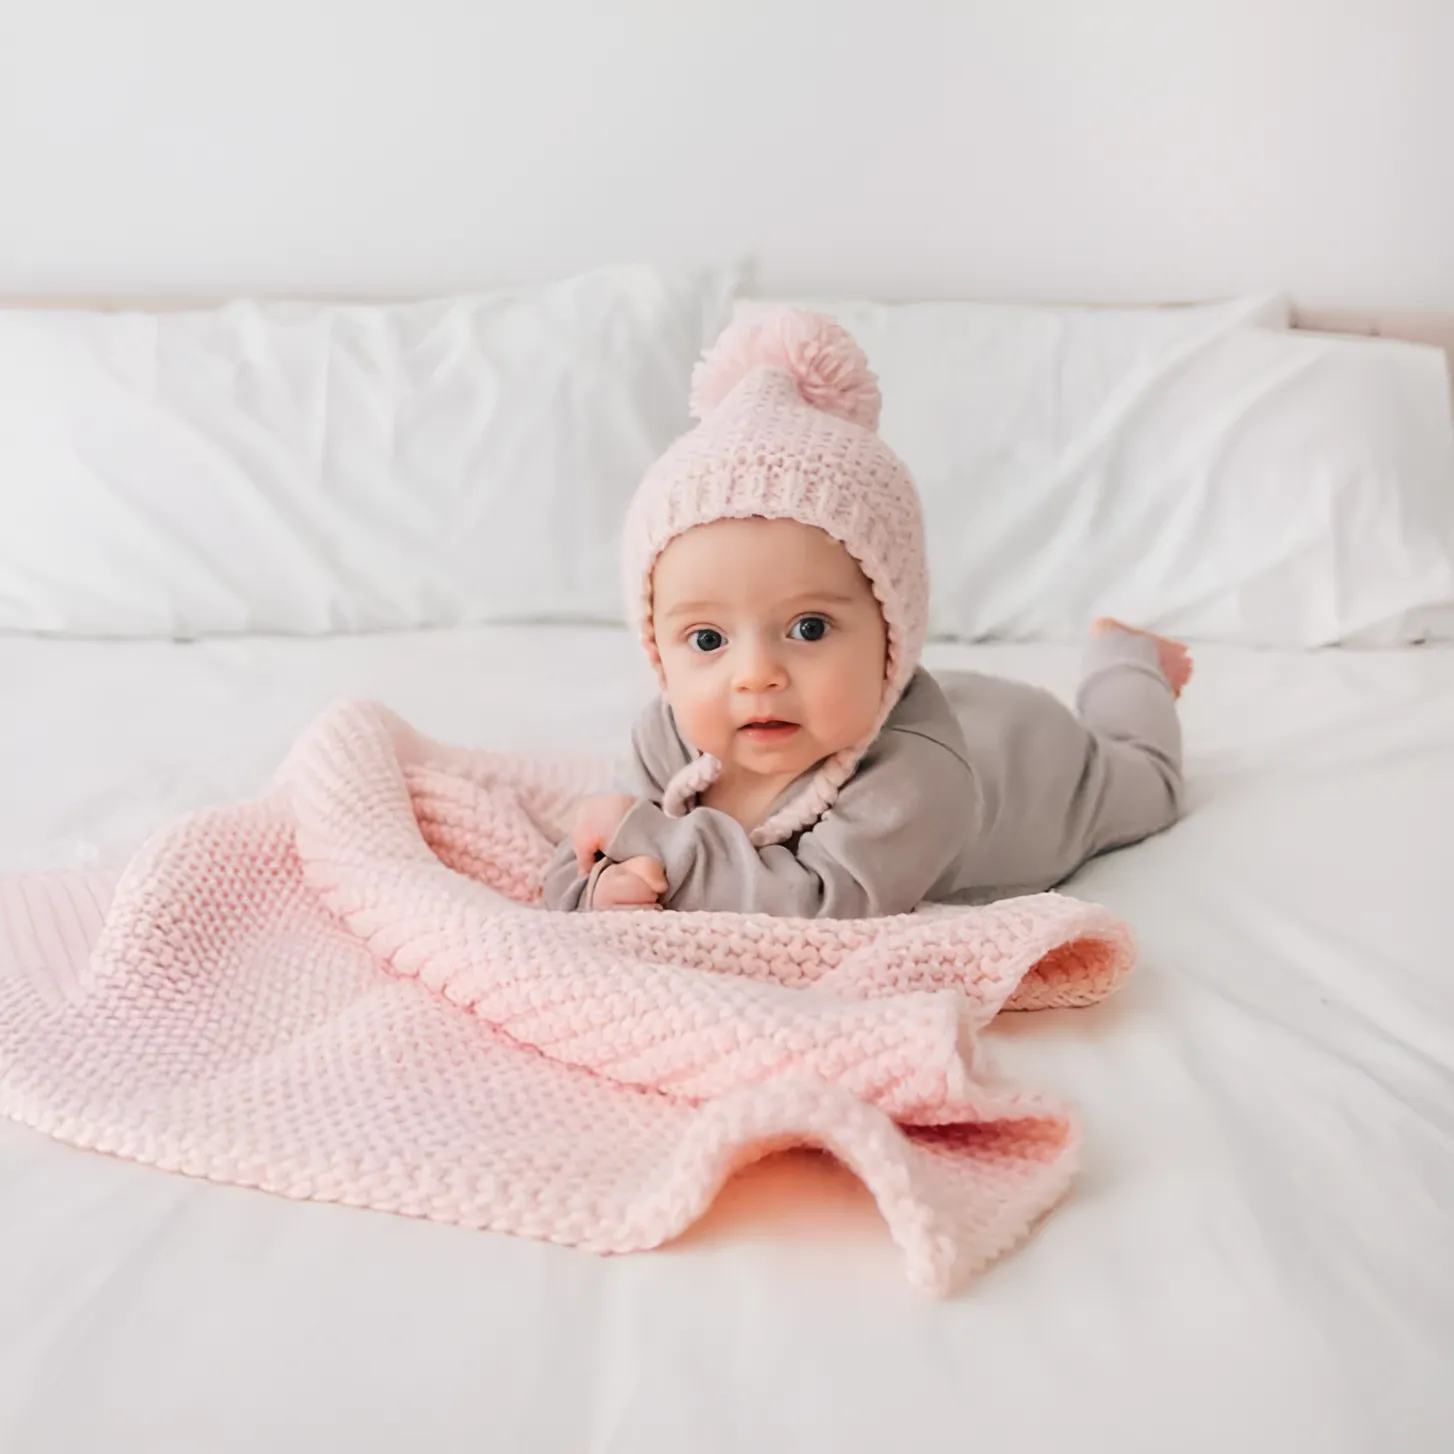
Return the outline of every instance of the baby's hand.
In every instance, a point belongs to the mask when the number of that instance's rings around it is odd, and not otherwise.
[[[657,907],[660,896],[667,891],[668,884],[663,865],[656,859],[646,856],[640,856],[606,867],[600,874],[591,897],[590,908],[598,909]]]
[[[571,830],[571,840],[579,871],[584,874],[590,871],[597,853],[603,850],[636,800],[628,794],[604,794],[584,798],[576,809]]]

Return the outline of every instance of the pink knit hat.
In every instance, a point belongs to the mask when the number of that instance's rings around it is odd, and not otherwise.
[[[821,529],[842,543],[862,569],[878,601],[887,627],[888,649],[884,697],[877,720],[866,739],[826,760],[810,784],[751,834],[757,847],[785,841],[817,820],[829,808],[873,741],[917,668],[927,628],[928,580],[920,503],[906,467],[875,433],[882,403],[877,381],[852,335],[830,318],[803,309],[786,309],[731,325],[694,371],[690,408],[699,425],[672,445],[647,474],[630,504],[624,528],[624,569],[629,610],[654,667],[661,673],[652,620],[652,578],[656,559],[675,537],[696,526],[727,518],[788,518]],[[670,816],[681,816],[722,770],[716,758],[703,754],[675,777],[665,791],[663,807]]]

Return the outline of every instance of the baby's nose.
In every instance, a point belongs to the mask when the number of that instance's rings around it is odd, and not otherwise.
[[[740,692],[758,692],[780,688],[784,683],[785,677],[780,658],[765,643],[748,642],[741,644],[734,666],[734,684]]]

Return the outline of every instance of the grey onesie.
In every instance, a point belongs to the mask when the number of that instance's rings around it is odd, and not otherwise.
[[[967,903],[1041,891],[1063,881],[1090,857],[1167,829],[1178,816],[1181,794],[1181,736],[1173,693],[1159,667],[1154,642],[1123,632],[1092,637],[1075,714],[1047,691],[980,674],[917,672],[857,770],[823,818],[786,843],[758,849],[735,818],[701,805],[671,819],[659,807],[666,782],[693,758],[662,698],[645,711],[633,731],[633,793],[638,797],[591,873],[581,876],[568,840],[559,849],[544,882],[547,908],[584,909],[603,866],[645,854],[663,862],[669,887],[661,902],[667,909],[760,912],[782,916],[856,918],[908,912],[920,902]],[[773,804],[774,809],[802,786],[801,778]]]

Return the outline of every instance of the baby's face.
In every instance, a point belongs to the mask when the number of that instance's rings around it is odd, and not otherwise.
[[[657,561],[653,576],[653,623],[668,698],[681,731],[697,749],[720,758],[726,772],[789,781],[823,759],[862,740],[874,726],[885,691],[887,639],[881,611],[864,574],[842,545],[824,532],[793,520],[722,520],[691,529],[671,542]]]

